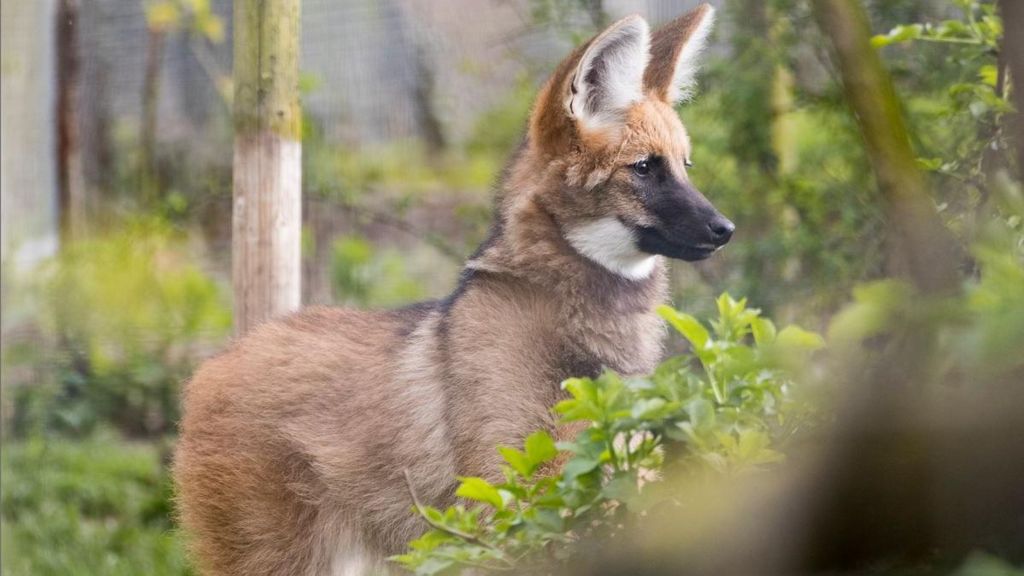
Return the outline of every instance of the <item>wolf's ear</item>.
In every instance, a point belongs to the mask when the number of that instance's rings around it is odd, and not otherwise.
[[[571,78],[565,101],[569,114],[586,128],[599,129],[616,123],[630,104],[643,98],[644,89],[643,80],[649,59],[650,38],[648,24],[641,16],[633,15],[614,23],[589,43],[579,60]]]
[[[708,4],[701,4],[690,12],[663,26],[654,32],[651,39],[651,60],[644,77],[644,83],[647,90],[667,102],[674,104],[693,95],[700,58],[714,21],[714,9]]]

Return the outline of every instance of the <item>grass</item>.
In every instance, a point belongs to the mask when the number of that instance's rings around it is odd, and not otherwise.
[[[148,575],[157,576],[190,574],[183,546],[170,518],[170,480],[161,464],[160,449],[157,444],[127,442],[110,435],[100,435],[88,440],[42,439],[4,442],[0,455],[2,480],[2,551],[0,565],[5,576],[93,575]]]

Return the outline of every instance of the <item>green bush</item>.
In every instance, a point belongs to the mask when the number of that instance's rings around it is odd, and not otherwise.
[[[14,394],[16,433],[28,433],[35,427],[75,434],[87,433],[101,422],[110,422],[126,433],[152,435],[170,431],[179,414],[178,389],[200,358],[222,340],[230,326],[230,309],[221,287],[192,262],[183,240],[164,222],[149,220],[131,223],[119,231],[70,245],[40,273],[41,322],[47,344],[26,360],[44,366],[43,379],[20,387]]]
[[[572,378],[562,384],[572,397],[555,406],[564,423],[584,422],[588,425],[573,441],[556,444],[546,432],[537,432],[526,439],[523,449],[499,447],[505,461],[503,482],[493,485],[480,478],[462,478],[456,495],[480,504],[469,508],[460,504],[442,511],[417,503],[418,510],[433,529],[410,544],[411,551],[394,559],[417,574],[457,573],[465,568],[520,569],[534,561],[542,550],[548,553],[543,562],[566,562],[574,556],[574,544],[582,539],[628,529],[631,523],[649,519],[648,514],[673,500],[658,480],[661,473],[735,474],[752,472],[784,459],[778,448],[802,425],[814,420],[813,413],[794,391],[793,375],[800,371],[808,355],[823,345],[821,337],[792,325],[777,331],[772,322],[726,294],[717,299],[719,315],[709,328],[692,317],[665,306],[659,312],[691,343],[693,354],[670,358],[647,377],[624,378],[608,371],[596,379]],[[567,459],[557,475],[538,473],[551,467],[561,452]]]

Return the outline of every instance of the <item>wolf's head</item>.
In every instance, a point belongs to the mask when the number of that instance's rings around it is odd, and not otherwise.
[[[580,254],[627,278],[640,279],[650,274],[658,254],[690,261],[703,260],[729,241],[735,227],[692,185],[687,175],[691,152],[690,139],[673,106],[692,93],[698,61],[713,20],[713,9],[706,4],[651,33],[645,20],[638,16],[625,17],[597,35],[562,62],[539,95],[531,115],[529,131],[530,163],[537,172],[546,174],[543,197],[538,198],[559,225],[565,238]]]

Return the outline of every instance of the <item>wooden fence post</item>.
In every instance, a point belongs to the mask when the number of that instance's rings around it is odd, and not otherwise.
[[[301,168],[301,117],[298,86],[299,70],[301,0],[234,0],[234,100],[235,149],[234,153],[232,267],[234,296],[235,332],[240,335],[266,319],[298,308],[300,304]]]

